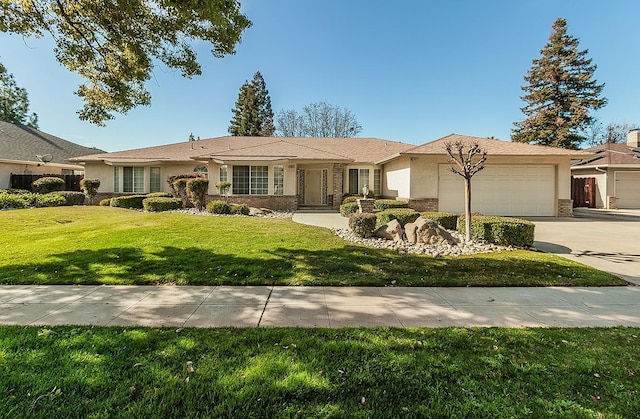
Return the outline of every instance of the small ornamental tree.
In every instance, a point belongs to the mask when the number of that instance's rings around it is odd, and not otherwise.
[[[202,211],[205,206],[207,193],[208,192],[209,180],[203,177],[199,178],[191,179],[186,182],[186,186],[188,194],[193,204],[198,211]]]
[[[465,236],[467,241],[471,241],[471,179],[475,174],[484,169],[487,156],[486,150],[482,149],[477,142],[467,146],[461,141],[457,141],[453,143],[449,142],[445,143],[445,149],[450,163],[455,163],[455,166],[450,168],[452,172],[461,176],[465,179]]]
[[[89,205],[92,205],[94,199],[98,192],[100,185],[100,180],[96,179],[85,178],[80,181],[80,185],[83,190],[88,197],[89,201]]]
[[[220,181],[215,184],[215,186],[219,191],[220,195],[224,195],[225,196],[225,200],[228,201],[228,192],[231,186],[231,183],[227,181]]]

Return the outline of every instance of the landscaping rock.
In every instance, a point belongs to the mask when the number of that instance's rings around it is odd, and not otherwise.
[[[453,236],[435,222],[425,217],[420,217],[413,223],[409,223],[405,225],[405,232],[407,239],[410,243],[441,244],[456,245],[458,242]]]
[[[376,237],[394,241],[395,242],[399,242],[403,240],[403,230],[401,224],[396,220],[391,220],[389,223],[382,226],[375,230],[373,234],[375,238]]]

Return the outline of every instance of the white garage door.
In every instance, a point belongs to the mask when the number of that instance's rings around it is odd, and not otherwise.
[[[472,210],[488,215],[529,216],[555,216],[555,168],[551,165],[497,165],[487,167],[472,178]],[[444,164],[439,166],[439,207],[440,211],[460,213],[464,211],[464,179],[460,176],[451,172],[449,164]]]
[[[640,172],[627,172],[617,171],[615,174],[615,195],[617,198],[617,204],[618,208],[640,208]]]

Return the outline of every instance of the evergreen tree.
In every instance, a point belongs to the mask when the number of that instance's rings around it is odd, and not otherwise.
[[[17,124],[25,124],[33,128],[38,129],[38,116],[34,113],[28,115],[29,102],[26,89],[18,87],[12,74],[7,71],[4,65],[0,62],[0,120]]]
[[[275,129],[273,123],[273,113],[269,93],[266,87],[266,84],[260,72],[256,72],[252,81],[247,81],[241,86],[235,106],[232,110],[233,116],[228,130],[231,135],[238,136],[272,136]]]
[[[607,102],[606,98],[600,97],[605,84],[599,85],[593,77],[597,66],[587,56],[588,50],[578,51],[579,39],[566,34],[567,24],[565,19],[559,17],[554,23],[549,41],[541,51],[541,58],[533,60],[533,65],[524,80],[529,84],[521,88],[526,93],[522,98],[527,104],[521,109],[526,117],[523,121],[514,123],[512,141],[555,146],[564,148],[575,149],[586,139],[584,133],[592,122],[593,118],[590,112],[603,107]]]

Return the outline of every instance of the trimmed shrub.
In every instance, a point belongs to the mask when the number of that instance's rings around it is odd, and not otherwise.
[[[24,189],[20,189],[8,188],[10,189],[6,189],[0,190],[0,193],[15,194],[19,194],[32,193],[29,191]]]
[[[111,206],[111,198],[107,198],[103,199],[99,202],[99,206]]]
[[[218,190],[221,195],[226,195],[226,194],[231,186],[231,183],[227,181],[220,181],[216,183],[215,182],[215,186]]]
[[[142,200],[146,199],[146,195],[127,195],[125,196],[115,197],[110,200],[110,206],[115,207],[133,209],[143,209],[143,205]]]
[[[342,204],[353,203],[357,203],[357,200],[363,198],[360,196],[346,196],[348,197],[344,197],[342,201]]]
[[[379,199],[374,201],[374,209],[380,211],[384,211],[389,209],[398,208],[408,208],[408,202],[399,200],[387,199]]]
[[[340,213],[342,217],[347,217],[351,214],[356,213],[359,211],[359,206],[356,202],[352,202],[350,203],[342,204],[340,207]]]
[[[442,212],[421,212],[420,215],[433,221],[437,223],[444,228],[450,230],[457,230],[457,225],[458,215],[454,213]]]
[[[191,207],[191,203],[187,195],[186,182],[190,179],[198,178],[203,176],[191,173],[186,174],[182,174],[174,175],[167,177],[167,181],[169,185],[172,195],[179,198],[183,199],[183,204],[185,208]]]
[[[231,214],[242,215],[249,215],[250,213],[250,209],[248,205],[244,204],[237,204],[231,206]]]
[[[208,192],[209,180],[206,178],[203,177],[199,178],[189,179],[186,184],[188,195],[193,204],[198,211],[202,211],[205,206],[207,193]]]
[[[63,191],[65,188],[65,182],[62,178],[56,177],[42,177],[32,182],[32,191],[36,193],[45,194],[56,191]]]
[[[421,214],[412,209],[406,208],[397,208],[383,211],[376,213],[377,217],[377,225],[380,226],[384,225],[395,219],[404,227],[405,224],[414,222]]]
[[[231,209],[229,205],[229,204],[224,201],[218,200],[211,200],[206,206],[206,211],[215,214],[229,214],[231,213]]]
[[[63,196],[58,193],[49,193],[45,194],[37,194],[35,201],[35,206],[39,208],[42,207],[51,207],[64,206],[67,204],[67,200]]]
[[[30,200],[22,193],[12,193],[0,192],[0,209],[18,209],[25,208],[30,206]]]
[[[75,191],[60,191],[55,193],[65,198],[66,203],[63,205],[69,206],[80,205],[84,205],[85,199],[85,194],[81,192]]]
[[[148,199],[149,198],[163,197],[170,198],[174,198],[172,197],[174,196],[167,192],[154,192],[146,195]]]
[[[182,199],[178,198],[168,197],[148,197],[142,200],[143,210],[150,212],[160,212],[173,210],[177,210],[182,208]]]
[[[530,221],[516,218],[492,216],[481,216],[472,216],[471,221],[471,236],[472,240],[482,240],[491,243],[508,246],[526,247],[533,246],[535,225]],[[465,234],[465,228],[464,217],[458,218],[458,230],[461,234]]]
[[[348,220],[350,230],[360,237],[367,238],[371,237],[376,226],[376,215],[372,213],[351,213]]]
[[[100,180],[96,179],[88,178],[83,178],[80,182],[80,186],[85,192],[89,199],[89,205],[93,205],[93,201],[98,192],[98,189],[100,185]]]

